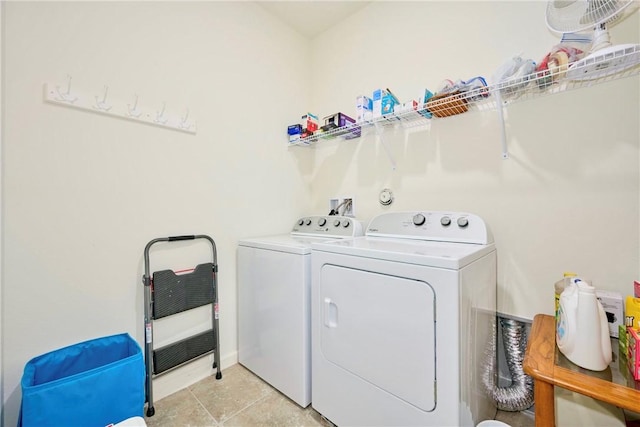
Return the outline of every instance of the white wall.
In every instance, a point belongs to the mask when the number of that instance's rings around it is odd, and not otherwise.
[[[4,2],[4,69],[3,214],[3,366],[6,425],[15,425],[20,399],[19,382],[24,364],[33,357],[56,348],[95,337],[127,331],[143,344],[143,248],[152,238],[185,234],[209,234],[218,244],[221,349],[223,367],[236,362],[236,316],[235,253],[238,238],[286,231],[297,217],[309,212],[308,170],[313,162],[310,151],[287,152],[285,127],[308,106],[308,41],[275,19],[254,2]],[[98,96],[108,84],[110,100],[132,101],[138,93],[140,106],[159,111],[164,101],[168,111],[181,115],[187,107],[198,126],[197,136],[43,103],[43,83],[54,83],[66,88],[66,75],[72,75],[72,90]],[[211,260],[207,245],[176,244],[151,250],[152,271],[164,268],[187,268]],[[156,399],[210,373],[210,360],[194,371],[159,378],[154,391]],[[184,329],[188,319],[179,319],[178,330]],[[163,340],[168,333],[157,330]]]
[[[331,196],[354,195],[356,215],[366,221],[387,210],[459,210],[480,214],[493,229],[498,251],[499,311],[531,320],[536,313],[553,313],[553,283],[568,269],[592,279],[597,287],[629,294],[639,274],[639,200],[640,78],[634,77],[513,105],[507,110],[508,161],[501,158],[500,133],[497,112],[477,112],[433,121],[430,132],[384,134],[398,168],[394,171],[382,145],[372,136],[350,141],[324,141],[312,148],[316,162],[313,185],[315,209],[325,209]],[[403,101],[415,98],[426,86],[434,92],[444,79],[467,79],[481,74],[489,79],[506,59],[519,54],[538,62],[560,39],[545,28],[545,2],[454,2],[376,2],[314,39],[312,64],[314,93],[312,110],[322,116],[339,111],[354,115],[356,96],[370,94],[376,87],[389,88]],[[640,12],[631,17],[610,29],[614,43],[640,42]],[[387,209],[378,205],[378,192],[386,187],[392,189],[397,200]]]

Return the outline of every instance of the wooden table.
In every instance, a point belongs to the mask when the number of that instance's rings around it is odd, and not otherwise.
[[[625,364],[627,360],[615,358],[611,365],[605,370],[600,372],[590,371],[579,367],[568,360],[557,348],[555,341],[555,317],[538,313],[534,318],[529,337],[523,365],[524,371],[534,379],[535,423],[536,427],[555,427],[554,386],[561,387],[634,412],[640,412],[640,381],[634,381],[632,376]],[[611,347],[618,346],[618,341],[614,339]],[[613,348],[614,354],[617,354],[617,348]]]

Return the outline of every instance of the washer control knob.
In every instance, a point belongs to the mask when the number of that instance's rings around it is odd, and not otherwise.
[[[334,226],[337,227],[340,225],[340,220],[335,220],[334,222]]]
[[[298,225],[301,226],[304,224],[304,220],[302,219],[301,218],[298,222]]]
[[[464,228],[468,226],[468,219],[465,217],[460,217],[459,219],[458,217],[457,223],[459,227]]]
[[[343,224],[344,229],[345,228],[349,228],[350,224],[350,222],[349,221],[345,221]]]
[[[448,227],[451,223],[451,218],[447,216],[443,216],[440,221],[442,226]]]
[[[425,223],[426,219],[423,214],[416,214],[415,216],[414,214],[413,221],[414,225],[419,226],[423,225]]]
[[[307,226],[311,225],[312,222],[311,219],[306,219],[305,223]]]
[[[321,226],[321,227],[325,225],[327,221],[326,220],[325,218],[320,218],[318,221],[318,225]]]

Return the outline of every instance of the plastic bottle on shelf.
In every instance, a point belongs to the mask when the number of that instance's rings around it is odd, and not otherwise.
[[[564,290],[570,283],[572,277],[576,277],[578,275],[573,272],[564,272],[563,279],[556,282],[554,286],[555,288],[555,310],[556,324],[558,321],[558,315],[560,296]]]

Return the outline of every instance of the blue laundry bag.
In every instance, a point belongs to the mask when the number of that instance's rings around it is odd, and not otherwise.
[[[22,402],[18,427],[59,427],[63,426],[102,427],[136,416],[143,416],[145,397],[145,369],[143,356],[139,344],[126,333],[86,341],[53,351],[33,358],[26,364],[21,382]]]

